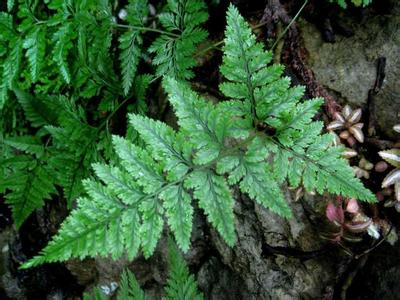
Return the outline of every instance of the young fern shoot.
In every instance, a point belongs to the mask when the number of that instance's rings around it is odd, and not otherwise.
[[[196,199],[200,208],[204,210],[208,220],[221,235],[228,245],[233,246],[236,240],[233,209],[234,199],[230,187],[238,185],[240,190],[262,206],[286,218],[291,217],[292,212],[280,188],[286,178],[292,187],[303,185],[307,191],[315,190],[320,193],[327,191],[335,194],[373,202],[375,198],[354,175],[352,170],[341,156],[342,148],[333,147],[333,135],[320,133],[324,124],[311,120],[322,103],[322,99],[302,100],[305,88],[298,86],[291,86],[289,77],[282,77],[283,67],[279,65],[270,65],[272,53],[264,50],[234,6],[230,6],[228,13],[223,62],[220,70],[227,80],[219,86],[228,100],[215,104],[203,99],[190,89],[189,85],[172,77],[165,77],[163,84],[178,119],[179,130],[175,131],[166,124],[135,114],[129,114],[130,123],[139,133],[146,146],[140,147],[121,137],[114,136],[113,143],[120,162],[116,165],[95,164],[94,168],[97,178],[84,180],[84,186],[88,196],[78,200],[78,208],[66,219],[56,237],[35,257],[23,265],[25,269],[45,262],[61,261],[69,258],[111,254],[115,259],[126,253],[133,259],[141,248],[146,258],[153,253],[162,231],[165,218],[181,250],[187,251],[190,245],[193,213],[192,200]]]
[[[189,269],[184,258],[174,242],[169,238],[168,253],[168,265],[169,263],[168,278],[164,291],[165,295],[164,299],[169,300],[184,299],[203,300],[204,296],[201,292],[200,294],[194,275],[190,274]],[[85,293],[83,297],[84,300],[104,300],[108,299],[127,300],[149,300],[151,299],[140,286],[139,283],[132,272],[126,269],[122,273],[117,294],[114,298],[107,296],[98,288],[93,289],[90,294]]]

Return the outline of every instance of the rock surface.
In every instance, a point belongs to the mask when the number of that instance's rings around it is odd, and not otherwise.
[[[230,248],[223,242],[218,234],[212,234],[212,239],[221,258],[223,263],[231,269],[236,277],[236,282],[241,281],[240,299],[314,299],[322,295],[326,287],[333,283],[334,272],[333,270],[334,262],[326,258],[320,259],[316,257],[312,259],[304,260],[299,257],[292,257],[268,252],[268,247],[282,247],[278,248],[289,253],[291,248],[300,251],[313,251],[322,247],[318,234],[308,219],[306,212],[300,203],[294,203],[288,193],[287,197],[293,208],[295,217],[289,221],[285,220],[256,204],[247,198],[243,198],[237,202],[235,207],[237,235],[238,239],[234,248]],[[220,299],[218,293],[210,294],[210,299]],[[220,276],[225,277],[224,272]]]
[[[345,37],[338,35],[335,43],[326,43],[321,39],[321,34],[314,25],[303,20],[300,24],[304,45],[308,53],[308,64],[314,72],[316,79],[338,98],[339,102],[348,103],[353,106],[366,108],[368,101],[368,91],[374,87],[377,74],[377,58],[386,57],[385,79],[379,92],[373,97],[371,105],[373,117],[376,121],[378,133],[382,133],[387,137],[394,137],[392,126],[400,122],[400,87],[398,80],[400,73],[400,6],[397,2],[390,15],[374,16],[362,19],[359,24],[353,21],[348,23],[354,33],[353,37]]]

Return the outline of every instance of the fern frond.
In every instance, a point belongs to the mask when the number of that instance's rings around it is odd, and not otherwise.
[[[184,141],[181,136],[177,136],[173,129],[163,123],[149,119],[143,116],[131,114],[129,116],[130,124],[139,132],[141,137],[148,146],[152,153],[153,157],[159,161],[161,161],[165,164],[164,171],[168,172],[168,179],[173,180],[181,179],[188,171],[191,164],[190,155],[192,150],[191,145]]]
[[[50,150],[51,154],[49,159],[49,163],[55,171],[57,182],[63,189],[63,194],[70,208],[74,200],[82,194],[83,190],[81,181],[90,174],[90,167],[92,163],[98,159],[98,154],[95,145],[96,140],[98,139],[97,130],[89,126],[74,113],[68,114],[65,110],[63,116],[58,119],[61,127],[49,126],[45,126],[46,130],[50,133],[53,139],[53,145]]]
[[[57,111],[59,102],[58,97],[54,96],[49,96],[41,95],[37,97],[18,89],[13,89],[18,101],[23,108],[25,113],[26,118],[30,121],[33,127],[40,127],[46,125],[51,125],[57,123],[58,115]]]
[[[141,53],[140,48],[142,41],[141,35],[139,30],[131,29],[119,37],[119,47],[121,51],[119,59],[120,59],[122,74],[122,84],[124,95],[128,94],[133,82]],[[138,1],[131,1],[127,7],[127,19],[130,25],[141,27],[144,27],[144,21],[148,14],[148,5],[147,0],[140,0]]]
[[[19,74],[22,57],[22,47],[23,43],[22,39],[17,32],[13,29],[13,20],[12,16],[6,13],[0,12],[0,42],[1,40],[0,49],[0,56],[4,56],[4,60],[1,64],[0,73],[0,111],[9,99],[9,90],[12,89],[14,81],[18,78]]]
[[[30,68],[30,72],[33,82],[37,81],[40,73],[43,66],[46,48],[46,42],[45,33],[43,27],[38,26],[32,29],[30,33],[25,37],[24,41],[23,46],[26,50],[25,54],[28,60]]]
[[[243,180],[240,183],[240,187],[243,192],[247,193],[250,197],[258,202],[263,206],[268,208],[272,211],[284,217],[288,218],[292,217],[292,212],[284,198],[279,186],[272,176],[272,173],[268,164],[264,162],[249,162],[243,161],[243,167],[245,171]]]
[[[3,67],[3,84],[9,89],[13,89],[13,82],[16,80],[19,73],[22,57],[22,39],[16,38],[11,41],[10,44],[11,49]]]
[[[270,52],[264,51],[262,45],[258,43],[249,26],[239,14],[236,8],[231,6],[228,11],[228,22],[225,41],[223,63],[221,71],[229,81],[221,84],[221,90],[225,95],[244,100],[245,105],[250,107],[253,120],[256,124],[266,124],[276,129],[276,134],[267,137],[267,144],[270,144],[269,154],[276,153],[274,168],[279,170],[288,175],[289,182],[292,186],[296,187],[303,183],[310,189],[316,189],[320,192],[326,190],[330,192],[367,201],[375,201],[375,197],[369,190],[365,189],[359,180],[355,178],[346,161],[340,158],[341,153],[339,148],[330,147],[332,140],[326,135],[320,135],[320,126],[313,125],[312,120],[322,102],[321,98],[300,102],[304,92],[304,87],[290,87],[290,78],[281,78],[283,70],[281,66],[268,66],[272,56]],[[283,180],[281,175],[279,180]]]
[[[165,183],[164,179],[160,173],[161,169],[157,168],[155,162],[147,151],[136,146],[135,146],[122,138],[114,137],[113,142],[117,153],[122,160],[123,167],[135,178],[138,185],[142,187],[145,194],[146,194],[141,200],[139,207],[143,222],[140,228],[140,235],[142,243],[142,246],[145,257],[149,257],[154,250],[163,228],[162,209],[161,203],[158,201],[157,196]]]
[[[136,179],[138,184],[143,188],[146,193],[151,193],[161,188],[164,183],[164,180],[161,174],[161,169],[158,167],[148,151],[132,144],[126,140],[120,137],[114,136],[113,139],[114,148],[122,161],[121,163],[124,168]]]
[[[160,197],[163,201],[163,205],[165,209],[169,225],[176,238],[176,241],[180,247],[185,252],[189,250],[191,233],[192,233],[193,213],[193,209],[191,203],[191,198],[189,194],[185,190],[182,184],[178,184],[170,187],[166,189],[161,193],[160,192]]]
[[[138,241],[140,241],[138,231],[131,230],[139,227],[139,222],[136,207],[127,207],[110,189],[105,186],[90,180],[85,180],[84,185],[86,190],[92,199],[84,198],[78,198],[78,209],[74,210],[71,214],[64,222],[56,238],[51,241],[46,248],[42,251],[40,256],[37,256],[21,267],[26,268],[37,265],[45,261],[52,262],[66,260],[72,257],[78,257],[83,258],[87,256],[105,256],[112,252],[114,258],[120,257],[125,249],[129,250],[131,258],[136,255]]]
[[[4,143],[9,146],[23,152],[30,154],[36,155],[36,157],[41,157],[44,153],[45,150],[43,145],[42,144],[39,139],[33,136],[14,136],[16,137],[11,137],[4,140]]]
[[[197,150],[195,159],[196,163],[203,164],[208,163],[217,158],[224,147],[224,140],[227,136],[232,122],[227,119],[225,114],[221,114],[212,104],[201,99],[193,92],[189,88],[186,84],[176,81],[170,77],[165,80],[164,86],[170,96],[169,100],[173,106],[178,117],[178,123],[181,127],[183,132],[188,136]]]
[[[121,51],[120,58],[121,67],[122,71],[122,84],[124,95],[127,95],[132,85],[133,78],[134,78],[139,60],[140,54],[140,49],[141,39],[138,32],[134,31],[127,31],[120,37],[119,42],[119,47]]]
[[[183,79],[191,79],[194,75],[191,69],[197,64],[194,58],[196,50],[196,46],[206,38],[207,32],[198,26],[207,20],[208,15],[205,9],[205,3],[201,0],[168,0],[168,11],[160,15],[160,21],[163,26],[170,34],[163,34],[154,41],[149,50],[156,54],[153,63],[158,66],[156,72],[158,76],[168,75],[174,78]]]
[[[206,213],[209,221],[214,225],[226,242],[231,246],[233,246],[236,240],[235,232],[233,208],[233,199],[228,185],[223,177],[216,175],[209,171],[196,171],[191,174],[189,178],[185,182],[186,186],[194,190],[194,197],[199,200],[199,205]]]
[[[198,291],[197,283],[195,280],[194,276],[190,274],[189,269],[183,257],[179,250],[171,239],[169,239],[168,255],[169,259],[169,276],[165,290],[166,295],[166,299],[170,300],[179,299],[191,299],[200,300],[204,299],[203,294]]]
[[[15,32],[13,26],[13,17],[12,15],[5,12],[0,12],[0,37],[2,41],[4,41],[11,40],[14,36],[15,38]]]
[[[11,207],[12,214],[14,222],[18,229],[32,212],[38,208],[41,208],[44,204],[44,200],[51,199],[51,194],[56,194],[57,192],[54,186],[54,182],[51,174],[42,161],[33,159],[31,156],[26,155],[24,156],[19,156],[6,160],[0,161],[0,167],[5,167],[5,165],[9,165],[5,173],[0,173],[0,190],[4,191],[9,190],[5,197],[5,203]],[[25,171],[29,169],[29,173]]]
[[[61,148],[51,148],[51,156],[49,159],[49,163],[55,172],[57,184],[63,188],[63,195],[66,200],[69,207],[71,207],[74,200],[83,193],[82,180],[89,175],[90,164],[92,161],[90,157],[86,157],[94,150],[90,149],[86,149],[89,151],[78,155],[75,151],[71,151],[67,145]]]
[[[124,270],[121,277],[119,291],[118,289],[117,299],[120,300],[147,300],[148,298],[140,287],[140,286],[133,273],[128,270]]]
[[[69,68],[67,59],[69,50],[73,48],[72,39],[74,38],[73,29],[72,25],[69,23],[64,24],[66,25],[61,26],[58,30],[54,35],[53,39],[55,43],[55,46],[53,50],[53,58],[54,62],[58,65],[60,73],[67,84],[71,83],[71,76]]]

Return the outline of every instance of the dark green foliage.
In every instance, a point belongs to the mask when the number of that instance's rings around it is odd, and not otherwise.
[[[189,273],[189,270],[183,257],[176,245],[170,239],[169,244],[169,276],[165,290],[165,299],[170,300],[185,300],[189,299],[194,300],[200,300],[204,299],[203,295],[199,291],[194,276]],[[150,299],[141,288],[133,273],[128,270],[124,270],[121,276],[120,284],[116,299],[119,300],[146,300]],[[104,293],[102,293],[100,289],[95,288],[91,294],[85,294],[83,299],[92,300],[102,300],[107,298]]]
[[[98,159],[98,152],[95,146],[95,141],[102,141],[107,143],[106,138],[97,136],[97,129],[89,126],[84,119],[82,109],[62,96],[49,96],[41,95],[37,98],[19,90],[15,91],[18,100],[24,111],[26,118],[32,126],[39,129],[35,135],[23,135],[5,138],[3,142],[5,153],[1,161],[0,167],[2,171],[0,174],[1,192],[6,192],[6,203],[11,206],[15,223],[18,228],[32,212],[43,205],[45,199],[51,199],[50,194],[58,194],[54,185],[62,186],[67,204],[71,205],[73,200],[79,195],[82,189],[81,180],[89,175],[88,171],[91,163]]]
[[[179,79],[191,79],[194,75],[190,69],[196,65],[194,57],[196,50],[195,46],[204,40],[207,36],[207,32],[198,26],[207,20],[208,16],[206,11],[204,2],[200,0],[168,0],[167,11],[159,16],[161,24],[167,32],[156,39],[150,48],[150,51],[156,54],[154,62],[157,66],[156,74],[160,76],[167,75]]]
[[[131,0],[126,7],[127,19],[118,21],[111,1],[106,0],[14,1],[8,0],[7,11],[0,12],[0,132],[2,155],[0,165],[1,192],[5,194],[6,201],[12,209],[15,222],[18,227],[34,210],[43,206],[44,201],[54,197],[63,198],[70,208],[83,191],[82,179],[92,174],[91,167],[92,162],[107,160],[116,155],[112,153],[111,133],[114,129],[114,119],[119,109],[128,107],[128,111],[143,113],[147,111],[145,97],[146,90],[154,76],[137,74],[142,55],[148,57],[150,53],[140,47],[150,31],[156,31],[158,36],[149,35],[151,39],[149,43],[165,35],[175,38],[179,45],[169,58],[178,63],[167,70],[172,73],[188,72],[196,64],[189,56],[195,52],[196,41],[206,38],[199,25],[206,20],[206,8],[203,2],[196,0],[185,1],[179,4],[179,14],[173,18],[181,21],[180,34],[149,27],[147,0]],[[151,62],[158,69],[160,51],[155,51],[156,58]],[[128,136],[137,136],[136,131],[129,129]],[[174,9],[174,2],[169,2],[170,9]]]
[[[121,257],[126,251],[130,258],[135,257],[140,248],[146,258],[153,253],[161,234],[166,220],[179,247],[185,252],[189,248],[192,228],[193,200],[197,200],[200,208],[204,210],[208,220],[219,232],[228,245],[233,246],[235,242],[234,201],[231,187],[237,185],[241,191],[262,206],[286,218],[293,216],[291,210],[281,190],[281,185],[286,179],[293,188],[302,185],[307,191],[328,192],[367,201],[375,201],[375,197],[354,175],[346,160],[341,158],[342,148],[333,147],[333,135],[320,133],[324,124],[312,119],[322,103],[321,99],[303,100],[304,88],[299,86],[291,86],[289,77],[282,77],[283,67],[279,65],[270,65],[272,53],[264,50],[262,45],[258,43],[249,26],[232,5],[228,12],[223,61],[221,72],[227,80],[219,86],[221,91],[230,99],[216,104],[207,101],[192,91],[188,84],[171,76],[165,77],[163,84],[178,120],[179,130],[175,130],[163,123],[134,113],[129,114],[130,127],[137,131],[143,143],[139,145],[123,137],[113,135],[113,145],[118,158],[110,164],[100,163],[92,165],[97,177],[84,180],[84,186],[87,196],[79,198],[77,207],[63,224],[55,238],[35,257],[22,266],[26,268],[46,262],[62,261],[71,258],[111,254],[115,258]]]
[[[11,207],[14,221],[18,228],[23,222],[34,210],[43,206],[45,199],[51,199],[51,194],[55,194],[54,179],[50,171],[45,164],[44,150],[39,143],[35,142],[33,137],[28,137],[10,139],[5,141],[5,145],[9,145],[26,153],[25,155],[19,155],[5,159],[0,162],[0,166],[3,170],[0,174],[0,192],[3,193],[9,190],[6,196],[5,202]]]
[[[177,247],[175,243],[174,244],[171,239],[169,242],[169,277],[165,289],[166,295],[166,299],[171,300],[178,299],[182,300],[187,299],[200,300],[204,299],[203,294],[198,291],[197,283],[193,275],[191,275],[184,259],[182,255]]]
[[[137,29],[131,29],[120,36],[119,42],[120,42],[119,46],[121,50],[120,58],[122,75],[124,95],[128,94],[133,82],[139,61],[141,52],[140,47],[142,43],[141,31]],[[139,27],[143,27],[148,13],[148,6],[146,0],[140,0],[136,1],[131,1],[127,8],[127,19],[130,25]]]

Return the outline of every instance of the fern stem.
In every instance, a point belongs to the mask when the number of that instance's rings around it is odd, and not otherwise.
[[[206,53],[211,50],[217,48],[218,50],[218,46],[222,45],[224,41],[222,39],[221,41],[217,41],[219,42],[214,43],[210,46],[198,52],[197,52],[195,56],[197,57],[205,53]]]
[[[271,47],[271,50],[275,48],[277,44],[282,38],[286,33],[288,30],[300,15],[300,14],[305,7],[308,2],[308,0],[305,0],[303,4],[297,13],[294,17],[286,27],[284,30],[278,37],[274,43]]]
[[[180,36],[180,35],[165,31],[158,29],[148,27],[144,27],[131,25],[127,25],[114,23],[113,26],[120,28],[131,29],[137,30],[144,31],[154,32],[170,36],[175,38],[179,38]]]
[[[98,128],[98,129],[100,132],[102,128],[107,125],[107,124],[120,108],[122,108],[130,99],[129,97],[120,102],[119,104],[107,117]]]
[[[217,48],[225,42],[222,40],[219,41],[214,43],[208,47],[204,49],[203,49],[195,54],[195,57],[197,57],[213,49],[217,49],[219,50],[221,49]],[[258,29],[268,23],[266,22],[264,22],[252,27],[252,30]]]

